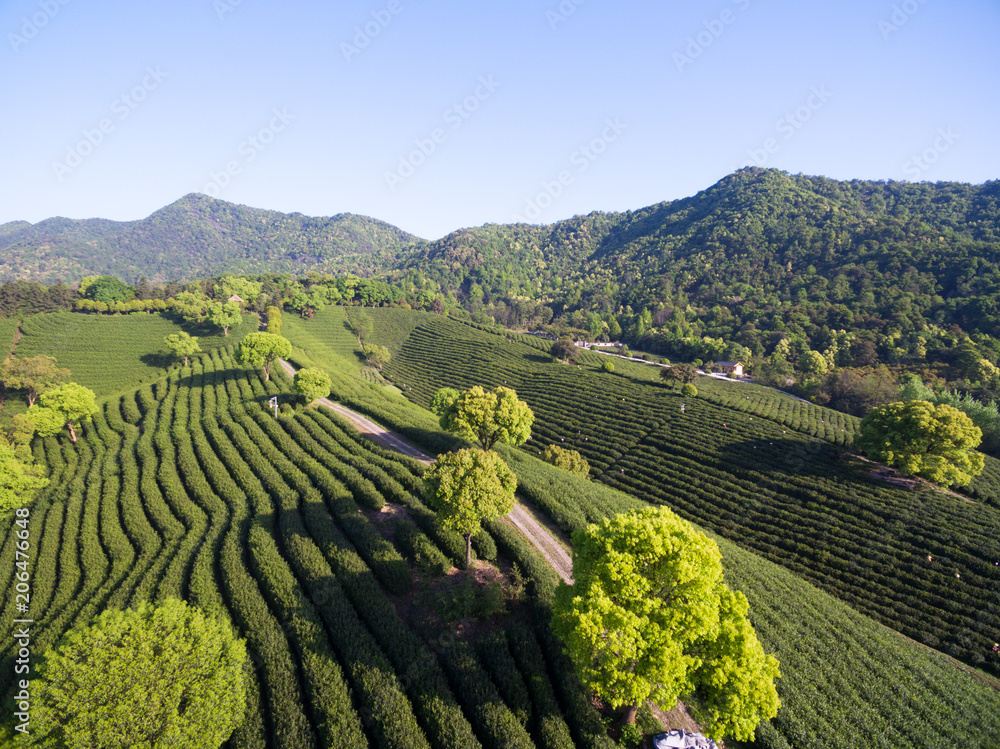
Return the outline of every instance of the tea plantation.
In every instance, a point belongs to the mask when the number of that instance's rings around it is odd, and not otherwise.
[[[108,608],[179,596],[232,622],[251,650],[253,682],[247,720],[227,744],[233,747],[487,747],[610,747],[614,745],[548,628],[547,606],[558,578],[525,539],[504,521],[490,522],[474,544],[479,557],[517,564],[528,580],[529,602],[469,633],[427,628],[409,615],[416,581],[433,580],[464,556],[464,540],[440,528],[421,500],[423,465],[369,443],[327,409],[292,411],[289,379],[275,367],[270,382],[234,362],[232,347],[213,347],[192,364],[109,398],[75,445],[60,437],[36,441],[34,449],[53,479],[30,508],[33,651],[39,653],[69,629]],[[854,422],[759,388],[711,384],[680,413],[680,398],[628,362],[611,375],[597,371],[604,356],[583,352],[580,366],[558,364],[543,352],[544,343],[499,336],[432,315],[376,309],[372,339],[394,350],[386,372],[405,395],[423,406],[439,385],[510,384],[530,403],[537,417],[530,451],[504,449],[525,498],[566,531],[648,501],[666,503],[718,536],[728,583],[746,594],[760,639],[781,661],[779,716],[758,729],[758,747],[994,747],[1000,744],[1000,689],[987,675],[906,639],[869,617],[924,637],[974,663],[984,638],[996,631],[995,508],[946,495],[905,492],[872,482],[857,464],[840,458]],[[390,388],[363,380],[356,339],[345,324],[355,309],[325,308],[312,319],[284,318],[296,363],[322,366],[333,374],[335,397],[435,451],[455,445],[433,416]],[[599,482],[573,477],[529,454],[551,442],[584,451]],[[103,318],[119,327],[87,329],[91,353],[78,355],[81,372],[103,350],[111,362],[132,318]],[[5,519],[0,550],[0,609],[8,622],[14,615],[14,535]],[[14,642],[8,628],[0,639],[0,694],[12,695]],[[166,334],[147,321],[140,355]],[[410,519],[395,533],[386,532],[385,517],[404,513]],[[283,405],[277,419],[266,403],[275,395]]]

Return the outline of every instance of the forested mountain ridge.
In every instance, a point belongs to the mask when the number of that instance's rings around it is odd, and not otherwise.
[[[75,220],[57,217],[34,224],[18,221],[0,225],[0,278],[72,282],[88,275],[116,275],[131,283],[143,276],[152,281],[191,280],[226,273],[250,274],[276,272],[301,273],[311,270],[371,273],[401,251],[423,242],[418,238],[377,219],[345,213],[329,217],[311,217],[241,206],[199,194],[190,194],[143,219],[126,223],[100,219]]]
[[[809,350],[828,353],[831,366],[932,360],[946,362],[964,335],[972,336],[985,358],[1000,361],[1000,180],[981,184],[841,181],[746,167],[691,197],[619,213],[594,212],[548,225],[496,224],[461,229],[430,243],[375,219],[348,214],[316,218],[240,206],[192,194],[138,222],[49,220],[33,225],[17,221],[0,226],[0,277],[74,281],[87,274],[110,273],[132,282],[142,276],[154,281],[185,280],[223,274],[349,272],[394,281],[411,301],[440,298],[446,307],[462,306],[479,321],[524,327],[556,321],[600,336],[603,332],[678,359],[770,356],[780,338],[789,338],[797,359]]]
[[[844,181],[790,174],[771,169],[745,168],[692,197],[623,213],[592,213],[548,226],[494,225],[462,230],[408,254],[392,272],[401,283],[428,280],[456,292],[465,306],[508,325],[531,324],[557,318],[595,333],[616,316],[628,340],[682,359],[703,356],[698,347],[704,338],[740,343],[754,355],[770,355],[776,337],[800,337],[815,350],[829,350],[840,330],[877,348],[882,361],[922,360],[921,349],[935,347],[955,325],[961,334],[997,336],[1000,325],[1000,181],[981,184]],[[842,339],[839,363],[872,364],[871,347],[859,345],[855,363]]]

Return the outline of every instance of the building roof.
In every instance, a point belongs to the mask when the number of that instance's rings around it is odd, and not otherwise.
[[[727,366],[732,367],[739,366],[743,366],[743,362],[717,361],[716,360],[715,365],[720,366]]]
[[[239,296],[235,294],[228,299],[228,301],[233,302],[233,301],[237,302],[242,303],[245,301]]]

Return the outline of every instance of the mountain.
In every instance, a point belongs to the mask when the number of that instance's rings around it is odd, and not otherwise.
[[[870,331],[872,335],[904,337],[932,325],[961,327],[965,331],[996,335],[1000,327],[1000,180],[982,184],[845,181],[790,174],[771,169],[745,168],[692,197],[621,213],[590,213],[548,226],[492,225],[460,231],[411,251],[397,262],[392,272],[401,282],[419,275],[445,288],[458,290],[459,299],[476,304],[480,299],[487,313],[523,297],[544,302],[558,316],[595,312],[606,316],[647,309],[656,327],[673,321],[675,334],[740,339],[752,350],[762,346],[757,330],[800,332],[812,341],[823,328]]]
[[[101,219],[74,220],[63,218],[48,219],[33,225],[21,220],[0,225],[0,279],[18,278],[45,281],[63,280],[70,282],[87,275],[116,275],[132,283],[142,275],[155,282],[201,278],[228,272],[241,273],[328,271],[370,271],[403,251],[420,245],[423,240],[376,219],[346,213],[316,218],[237,205],[199,194],[190,194],[144,219],[125,223]]]

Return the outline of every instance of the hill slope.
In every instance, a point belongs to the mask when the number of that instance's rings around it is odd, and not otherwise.
[[[228,272],[247,273],[363,270],[387,261],[378,259],[383,254],[392,256],[422,240],[381,221],[351,214],[313,218],[297,213],[289,214],[237,205],[198,194],[191,194],[139,221],[118,222],[101,219],[74,220],[54,217],[34,225],[15,221],[0,226],[0,276],[46,281],[74,281],[86,275],[113,274],[132,282],[142,276],[156,282],[201,278]]]
[[[1000,282],[1000,181],[982,184],[842,181],[784,173],[773,169],[746,168],[694,196],[623,213],[592,213],[548,226],[494,225],[462,230],[415,250],[397,264],[395,276],[413,280],[414,271],[471,301],[512,303],[519,296],[543,301],[558,314],[575,310],[617,313],[624,307],[660,313],[655,325],[675,324],[678,332],[738,339],[752,348],[764,338],[753,330],[784,330],[853,327],[882,332],[920,330],[923,324],[959,324],[966,332],[995,332],[999,315],[994,292]]]

